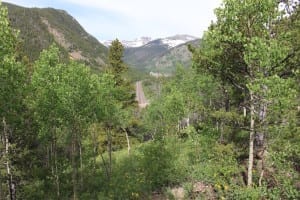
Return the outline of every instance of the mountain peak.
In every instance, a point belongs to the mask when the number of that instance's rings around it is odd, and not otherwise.
[[[197,37],[185,34],[179,34],[172,36],[166,38],[173,39],[178,39],[187,40],[192,41],[190,40],[200,39],[198,38]]]

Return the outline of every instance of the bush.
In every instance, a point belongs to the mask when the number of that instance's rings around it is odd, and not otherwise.
[[[150,142],[146,145],[140,150],[143,155],[143,160],[142,158],[141,163],[145,177],[146,183],[150,186],[151,190],[153,190],[161,187],[167,184],[169,184],[171,177],[171,176],[174,172],[174,164],[173,166],[174,159],[173,155],[166,147],[163,142],[159,141],[157,142]]]
[[[109,183],[102,186],[102,194],[98,193],[102,198],[113,199],[140,199],[147,198],[152,191],[161,189],[163,186],[172,184],[174,180],[177,180],[178,176],[175,169],[174,160],[176,160],[173,155],[163,142],[159,141],[151,141],[133,149],[129,156],[126,151],[118,152],[117,157],[113,166],[113,172]]]

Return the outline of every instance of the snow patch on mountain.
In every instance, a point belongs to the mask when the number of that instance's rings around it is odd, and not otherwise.
[[[162,39],[162,43],[168,45],[170,49],[171,48],[172,48],[181,44],[186,43],[186,41],[182,40],[178,40],[166,39]]]
[[[187,35],[174,35],[176,36],[169,37],[162,39],[161,39],[163,44],[165,44],[169,46],[169,48],[173,48],[174,47],[185,43],[196,39],[199,39],[193,36]]]
[[[139,47],[144,45],[151,41],[152,40],[151,37],[140,37],[142,38],[138,38],[132,41],[128,41],[124,40],[121,41],[123,45],[127,48]]]
[[[140,47],[146,44],[152,40],[151,37],[143,37],[130,41],[126,40],[122,40],[121,42],[125,48],[133,48]],[[112,44],[110,43],[114,40],[109,40],[105,41],[102,41],[103,44],[107,47],[108,47]]]
[[[185,43],[190,41],[198,39],[198,38],[193,36],[187,35],[176,35],[170,37],[152,40],[151,37],[144,37],[138,38],[132,41],[124,40],[121,41],[125,48],[135,48],[140,47],[145,45],[149,46],[164,45],[168,46],[168,49],[170,49],[174,47]],[[109,47],[111,44],[112,40],[107,40],[109,41],[102,41],[103,44],[107,47]]]

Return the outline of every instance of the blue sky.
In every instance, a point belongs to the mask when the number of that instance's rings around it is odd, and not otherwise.
[[[154,38],[160,38],[180,34],[189,34],[200,38],[211,22],[215,19],[213,10],[221,4],[222,0],[147,0],[4,0],[4,1],[27,7],[51,7],[65,10],[75,18],[85,29],[88,32],[94,36],[100,41],[118,38],[122,40],[132,40],[144,36],[148,36]]]

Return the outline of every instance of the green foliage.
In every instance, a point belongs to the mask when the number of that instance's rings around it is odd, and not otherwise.
[[[275,1],[243,1],[225,0],[223,6],[215,11],[219,20],[212,25],[204,37],[201,48],[197,49],[191,47],[195,69],[189,69],[179,66],[173,76],[143,81],[149,90],[153,92],[150,105],[138,114],[134,110],[134,91],[128,77],[135,77],[127,69],[122,59],[124,48],[118,40],[114,41],[109,52],[109,61],[110,73],[94,74],[90,69],[80,63],[69,61],[65,63],[65,56],[57,45],[51,45],[49,49],[42,51],[30,74],[26,64],[16,61],[19,55],[17,33],[9,25],[6,9],[0,6],[0,105],[0,139],[0,163],[10,164],[12,176],[8,175],[6,165],[0,165],[0,199],[8,197],[7,180],[11,176],[16,184],[18,199],[134,199],[150,199],[153,192],[172,191],[172,187],[183,186],[187,191],[187,198],[204,198],[205,193],[195,194],[193,184],[199,182],[211,189],[212,195],[218,199],[299,199],[300,138],[298,101],[299,97],[299,65],[298,34],[298,8],[289,16],[284,16],[279,12]],[[265,154],[263,162],[264,173],[262,177],[258,163],[262,161],[257,152],[253,174],[254,185],[250,188],[245,187],[246,161],[248,136],[247,129],[249,116],[242,117],[242,107],[255,106],[255,131],[263,131],[267,142],[264,147]],[[76,24],[60,28],[55,18],[60,16],[68,22],[68,16],[63,12],[54,17],[56,11],[52,9],[34,9],[39,19],[42,10],[50,23],[64,33],[74,29]],[[152,135],[153,140],[137,145],[136,134]],[[267,106],[267,115],[262,121],[259,114],[262,106]],[[131,152],[123,149],[127,144],[125,131],[131,145]],[[183,119],[189,119],[191,123],[180,127]],[[70,35],[65,39],[77,41],[75,35]],[[4,150],[7,137],[10,146],[8,151]],[[254,101],[249,101],[250,91],[253,95]],[[81,28],[75,29],[79,33],[83,33]],[[295,45],[291,38],[295,36]],[[142,119],[138,119],[134,115],[139,115]]]
[[[164,185],[168,183],[170,181],[170,176],[174,173],[173,169],[172,164],[173,157],[171,153],[166,147],[164,143],[158,142],[151,142],[150,144],[143,146],[145,147],[141,149],[141,153],[144,155],[144,159],[141,161],[144,169],[144,174],[146,182],[146,183],[150,188],[152,190],[159,188]]]
[[[264,198],[297,198],[296,185],[298,178],[298,172],[295,172],[295,163],[298,159],[294,151],[286,154],[294,156],[277,156],[284,163],[286,169],[278,163],[273,167],[278,173],[273,177],[268,174],[270,169],[265,169],[266,173],[262,178],[256,168],[253,172],[254,180],[258,183],[259,178],[263,179],[261,187],[245,189],[245,180],[242,175],[246,173],[245,158],[248,139],[245,134],[248,126],[248,116],[242,117],[241,107],[248,107],[247,114],[249,110],[249,105],[253,105],[255,125],[253,128],[258,132],[265,130],[265,136],[269,140],[265,145],[276,143],[277,144],[268,146],[268,152],[278,152],[275,146],[285,152],[290,152],[281,147],[287,145],[289,141],[293,141],[292,149],[298,149],[294,144],[299,144],[297,137],[299,131],[295,122],[298,95],[296,74],[292,73],[285,77],[281,74],[288,72],[285,62],[292,50],[289,41],[283,40],[290,33],[282,32],[271,35],[270,30],[276,29],[278,22],[283,18],[277,7],[277,3],[273,1],[267,1],[263,3],[256,1],[247,1],[243,2],[228,0],[216,12],[218,19],[217,23],[212,25],[202,41],[202,46],[198,49],[190,48],[193,53],[194,66],[199,74],[195,75],[194,71],[183,70],[179,68],[174,77],[164,81],[158,93],[157,98],[153,98],[151,103],[145,112],[144,119],[148,131],[156,141],[177,132],[178,122],[184,117],[188,117],[190,113],[196,112],[201,118],[198,128],[189,127],[179,133],[186,134],[184,142],[193,144],[193,152],[184,146],[182,154],[188,157],[191,168],[180,167],[191,172],[192,176],[185,176],[197,180],[202,180],[213,185],[219,197],[255,199]],[[226,137],[226,141],[218,139],[216,134],[199,136],[198,132],[202,134],[208,132],[212,133],[217,131]],[[267,116],[262,120],[260,114],[263,105],[267,105]],[[283,173],[289,171],[292,181],[283,181]],[[251,92],[255,100],[249,101]],[[275,162],[270,160],[265,160],[266,164]],[[288,171],[286,166],[293,166]],[[216,143],[217,139],[222,143]],[[271,183],[275,179],[275,184]],[[282,142],[279,146],[278,141]]]
[[[28,94],[28,80],[29,80],[27,68],[23,63],[17,61],[18,52],[16,51],[18,41],[17,32],[9,26],[9,23],[7,17],[7,9],[2,6],[0,1],[0,85],[0,116],[1,120],[0,127],[0,136],[1,140],[0,145],[0,183],[1,190],[0,194],[0,198],[11,197],[8,188],[10,179],[15,185],[16,191],[22,193],[23,186],[30,182],[32,171],[24,165],[28,165],[31,158],[34,139],[36,136],[35,129],[35,125],[32,119],[32,114],[28,109],[24,100]]]
[[[106,74],[100,75],[92,74],[89,68],[81,64],[73,62],[66,64],[61,63],[57,46],[53,45],[49,49],[42,52],[40,58],[36,63],[32,77],[31,87],[33,91],[33,95],[28,100],[31,109],[35,111],[35,118],[38,123],[40,136],[39,140],[46,148],[52,148],[50,160],[52,170],[55,166],[56,170],[48,173],[48,180],[44,182],[55,191],[57,186],[57,177],[62,180],[61,183],[68,192],[72,185],[78,187],[79,183],[73,178],[83,173],[81,148],[80,153],[77,149],[82,147],[82,140],[85,136],[88,129],[92,124],[99,122],[108,123],[112,126],[119,124],[120,118],[120,109],[121,105],[116,98],[118,92],[115,87],[115,83],[112,75]],[[60,153],[57,159],[57,150],[69,148],[72,145],[76,145],[75,149],[71,153],[72,159],[68,160],[68,156]],[[79,163],[79,155],[81,161],[80,170],[78,173]],[[84,154],[94,158],[94,154]],[[70,185],[64,180],[69,180]],[[73,195],[76,191],[73,188]],[[66,193],[63,195],[71,195]],[[97,146],[93,145],[94,149]],[[46,172],[50,169],[45,169]],[[60,170],[65,169],[65,172]],[[69,178],[72,177],[72,182]]]
[[[117,39],[112,42],[112,43],[109,49],[108,58],[108,69],[106,70],[112,74],[115,81],[115,88],[118,92],[116,94],[116,98],[123,104],[123,108],[129,107],[135,104],[135,95],[134,90],[132,84],[129,80],[125,79],[124,76],[128,69],[126,65],[123,61],[123,54],[124,48],[121,42]]]
[[[0,17],[1,15],[0,24],[0,52],[1,52],[0,56],[3,57],[8,54],[10,54],[10,55],[15,53],[16,44],[17,40],[17,32],[9,26],[9,22],[7,17],[8,15],[7,9],[0,4],[1,8],[0,9]]]
[[[216,9],[217,22],[210,27],[203,39],[203,45],[199,50],[191,48],[193,53],[194,65],[199,72],[207,72],[216,77],[224,83],[229,84],[236,95],[233,97],[237,103],[236,107],[242,103],[250,109],[251,121],[244,125],[251,124],[250,131],[250,136],[249,167],[251,167],[253,162],[253,152],[254,132],[264,134],[265,136],[272,137],[272,130],[285,125],[276,122],[283,120],[282,116],[285,112],[289,112],[296,107],[294,103],[297,98],[297,92],[292,83],[295,79],[288,77],[283,77],[282,73],[290,73],[290,70],[285,68],[285,63],[291,55],[290,52],[294,51],[289,43],[293,40],[285,40],[290,33],[287,31],[277,31],[275,35],[272,30],[277,28],[281,20],[284,21],[284,12],[280,12],[278,8],[278,2],[272,0],[268,0],[263,2],[257,0],[249,1],[224,0],[223,4],[220,8]],[[228,114],[224,115],[217,110],[215,117],[223,123],[227,121]],[[248,170],[248,184],[252,185],[252,171]],[[231,127],[238,126],[232,123]],[[236,118],[234,119],[241,122],[243,121]],[[240,128],[243,125],[239,123]],[[222,119],[218,119],[220,115]]]
[[[92,74],[86,66],[73,62],[69,63],[68,65],[60,63],[59,50],[55,45],[50,47],[50,49],[41,53],[40,59],[36,62],[36,66],[32,78],[32,86],[35,91],[32,101],[32,105],[36,112],[39,121],[47,122],[48,117],[50,126],[58,126],[61,124],[67,125],[76,121],[79,120],[85,123],[90,120],[103,120],[108,116],[113,117],[109,114],[112,108],[115,104],[113,97],[114,93],[114,83],[111,76],[107,75],[100,76]],[[112,94],[111,97],[107,94]]]
[[[24,104],[23,99],[25,94],[26,88],[26,71],[24,67],[21,63],[17,62],[16,61],[13,55],[4,55],[0,63],[1,66],[0,71],[0,84],[1,82],[0,90],[1,94],[0,99],[1,105],[0,112],[2,117],[7,117],[11,120],[18,116],[18,113],[21,112],[23,104]]]
[[[178,67],[176,72],[174,78],[165,79],[160,84],[160,88],[159,96],[155,96],[145,112],[144,121],[146,126],[154,137],[157,133],[159,138],[162,137],[162,133],[174,135],[178,132],[178,125],[182,119],[196,114],[194,121],[198,121],[197,123],[201,121],[200,119],[205,119],[209,122],[207,110],[211,108],[203,106],[213,102],[218,101],[218,95],[212,91],[217,90],[218,81],[217,83],[210,75],[197,76],[192,69],[188,70],[184,70],[182,67]]]
[[[198,136],[197,139],[193,139],[193,151],[189,153],[189,158],[191,162],[195,168],[192,177],[195,180],[202,180],[209,183],[215,184],[216,189],[221,190],[223,186],[227,185],[227,186],[236,181],[241,184],[240,180],[233,180],[235,176],[238,179],[240,178],[240,169],[237,162],[237,153],[234,148],[236,148],[233,144],[229,144],[225,145],[216,143],[213,135],[206,135],[202,136]]]

